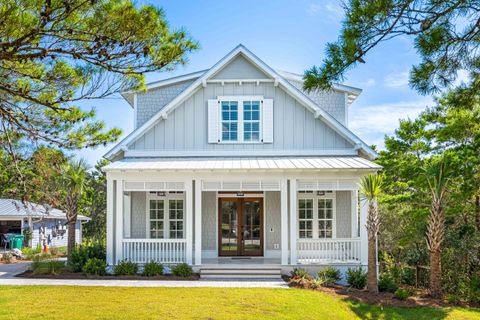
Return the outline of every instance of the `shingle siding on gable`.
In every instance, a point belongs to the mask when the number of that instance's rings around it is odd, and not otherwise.
[[[167,86],[154,89],[137,95],[137,105],[136,126],[137,128],[143,124],[147,121],[152,117],[166,105],[182,92],[196,80],[189,80],[183,82],[174,84]]]
[[[345,114],[346,97],[344,93],[338,92],[333,90],[331,91],[320,91],[318,90],[307,93],[308,92],[303,91],[303,82],[300,81],[288,80],[294,86],[305,94],[320,107],[327,112],[342,124],[346,125],[345,120],[346,119]]]

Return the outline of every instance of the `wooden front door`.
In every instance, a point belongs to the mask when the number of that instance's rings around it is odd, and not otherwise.
[[[263,198],[219,198],[219,233],[219,256],[263,256]]]

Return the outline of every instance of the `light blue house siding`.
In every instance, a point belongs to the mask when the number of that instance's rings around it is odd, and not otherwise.
[[[38,246],[44,246],[41,237],[41,228],[45,228],[45,232],[47,239],[47,245],[49,248],[56,247],[66,247],[67,245],[68,234],[67,227],[65,224],[65,220],[49,219],[45,219],[40,222],[33,223],[32,244],[32,248],[36,248]],[[82,237],[81,222],[77,220],[75,231],[75,239],[76,243],[80,243]],[[56,226],[59,226],[60,230],[65,230],[64,234],[59,233],[55,234],[54,229],[56,229]]]
[[[205,88],[200,89],[168,115],[167,119],[160,121],[128,147],[132,150],[178,151],[201,150],[255,150],[259,149],[282,150],[337,150],[352,149],[353,145],[328,126],[320,119],[315,119],[314,114],[307,109],[283,90],[272,83],[245,83],[241,85],[237,83],[226,83],[224,84],[210,84]],[[214,144],[208,143],[207,134],[207,123],[208,118],[207,105],[208,99],[215,99],[219,96],[228,96],[231,95],[257,95],[262,96],[266,99],[273,99],[274,111],[274,134],[273,143],[267,144]]]

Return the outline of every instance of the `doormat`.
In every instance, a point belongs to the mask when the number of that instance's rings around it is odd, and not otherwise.
[[[251,259],[251,257],[233,257],[230,259],[235,260],[240,260]]]

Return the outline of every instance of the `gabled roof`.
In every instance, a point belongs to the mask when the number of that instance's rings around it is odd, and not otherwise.
[[[156,114],[146,122],[131,133],[113,148],[103,156],[109,160],[121,151],[126,149],[128,144],[132,142],[143,134],[153,126],[161,119],[166,119],[169,113],[189,97],[202,86],[206,86],[206,81],[213,76],[231,61],[239,55],[243,55],[247,60],[273,79],[275,80],[275,85],[281,86],[284,90],[301,103],[308,109],[315,114],[315,117],[321,117],[324,122],[346,139],[354,144],[360,150],[371,159],[377,158],[378,154],[367,145],[358,137],[342,124],[327,112],[321,108],[307,96],[293,85],[244,46],[240,44],[225,56],[211,68],[198,77],[189,87],[177,96]]]
[[[0,217],[19,218],[24,218],[28,217],[37,218],[45,218],[66,220],[66,216],[65,212],[55,208],[50,208],[46,206],[41,205],[29,202],[23,202],[19,200],[11,199],[0,199]],[[78,214],[77,219],[87,221],[92,220],[88,217],[79,215]]]

